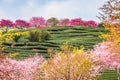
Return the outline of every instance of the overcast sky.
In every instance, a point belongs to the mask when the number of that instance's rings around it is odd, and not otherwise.
[[[47,19],[51,17],[55,17],[59,19],[66,18],[82,18],[84,20],[92,20],[99,21],[96,17],[97,14],[98,16],[98,10],[99,12],[98,8],[102,6],[107,0],[0,0],[0,19],[8,19],[13,20],[20,19],[29,20],[31,17],[36,16],[42,16]]]

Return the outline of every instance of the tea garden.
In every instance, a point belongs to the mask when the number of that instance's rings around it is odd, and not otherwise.
[[[103,22],[98,24],[98,23],[92,20],[87,21],[83,20],[80,18],[70,19],[66,18],[61,20],[57,20],[59,19],[53,17],[46,20],[42,17],[32,17],[28,22],[24,20],[16,20],[15,22],[8,20],[2,19],[0,22],[1,29],[0,32],[0,52],[1,50],[0,59],[0,80],[120,80],[120,71],[119,73],[120,65],[120,30],[119,26],[120,26],[119,20],[119,16],[114,14],[115,10],[119,12],[119,7],[114,5],[113,11],[113,15],[107,14],[105,14],[105,16],[99,17],[102,21]],[[99,9],[103,10],[103,14],[105,13],[104,10],[111,10],[104,6],[106,5],[109,6],[110,4],[119,3],[119,1],[113,1],[109,0],[102,8]],[[104,18],[106,15],[109,18]]]

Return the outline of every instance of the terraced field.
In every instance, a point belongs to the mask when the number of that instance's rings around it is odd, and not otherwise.
[[[16,53],[16,52],[20,54],[16,57],[19,58],[23,58],[33,54],[38,53],[42,54],[42,55],[47,58],[49,57],[49,53],[48,55],[47,50],[50,48],[56,49],[59,49],[59,46],[67,42],[69,44],[77,47],[81,47],[79,46],[82,45],[86,48],[84,49],[90,49],[94,47],[92,46],[102,41],[99,37],[100,33],[101,32],[105,32],[105,29],[104,31],[103,27],[98,28],[84,27],[52,27],[48,28],[45,28],[42,30],[46,30],[50,32],[51,36],[51,38],[50,39],[45,41],[46,42],[29,42],[24,39],[24,38],[18,42],[17,43],[13,42],[5,42],[3,43],[6,48],[4,52],[7,53]],[[13,45],[14,43],[14,47],[10,47]],[[29,29],[32,30],[34,29]]]
[[[18,59],[27,57],[31,55],[33,55],[37,53],[42,55],[47,58],[49,58],[49,53],[48,55],[47,50],[52,48],[53,49],[59,49],[59,46],[67,42],[69,44],[77,47],[81,47],[79,46],[82,45],[84,46],[86,50],[91,49],[94,47],[92,46],[102,41],[102,39],[100,39],[99,34],[100,36],[100,32],[102,32],[106,33],[106,30],[102,27],[96,28],[86,27],[88,28],[84,27],[51,27],[49,28],[45,28],[42,30],[46,30],[50,32],[51,36],[51,38],[50,39],[45,41],[46,42],[29,42],[24,39],[24,38],[18,42],[17,43],[11,42],[4,42],[3,45],[7,48],[4,51],[4,53],[19,53],[19,55],[17,57]],[[107,70],[103,71],[102,72],[103,75],[97,80],[117,80],[117,79],[116,75],[117,77],[116,71],[110,70],[105,71]],[[11,46],[14,44],[14,47]],[[30,29],[28,30],[32,30],[34,29]]]

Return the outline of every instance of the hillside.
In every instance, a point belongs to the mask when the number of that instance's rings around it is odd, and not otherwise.
[[[51,37],[50,39],[43,42],[26,42],[24,39],[16,43],[14,42],[5,42],[3,43],[6,48],[4,51],[4,53],[18,53],[20,54],[16,57],[19,58],[23,58],[28,56],[31,55],[38,53],[43,55],[43,56],[47,58],[48,56],[49,58],[49,54],[47,54],[47,50],[51,48],[55,49],[59,49],[59,46],[67,42],[70,45],[77,46],[75,47],[80,47],[82,44],[85,48],[86,49],[90,49],[94,47],[92,46],[102,41],[99,37],[100,33],[101,32],[105,32],[104,28],[102,27],[97,28],[87,27],[88,28],[84,27],[50,27],[48,28],[42,28],[42,30],[46,30],[50,32]],[[16,45],[13,47],[11,47],[12,44]],[[32,29],[28,29],[28,31],[30,30],[34,30]],[[23,31],[25,30],[20,30]]]
[[[6,48],[4,51],[4,53],[8,54],[9,53],[19,53],[19,56],[18,54],[17,59],[25,58],[31,55],[33,55],[37,53],[44,56],[44,57],[49,58],[49,54],[47,53],[48,49],[52,49],[56,50],[60,48],[59,47],[63,44],[67,42],[70,45],[77,46],[75,47],[80,47],[82,45],[84,46],[86,50],[91,49],[92,49],[94,45],[101,42],[103,40],[99,37],[101,32],[105,33],[107,31],[102,27],[95,28],[89,27],[60,27],[50,27],[48,28],[42,28],[42,30],[47,30],[51,34],[51,38],[50,39],[45,41],[46,42],[26,42],[26,40],[24,38],[18,42],[17,43],[13,42],[5,42],[3,43]],[[116,71],[108,70],[110,71],[106,70],[108,71],[103,71],[103,76],[100,77],[99,80],[117,80],[116,77]],[[33,30],[35,29],[27,29],[27,30],[28,31]],[[12,44],[14,44],[14,47],[11,47]],[[21,30],[22,31],[26,31],[26,30]]]

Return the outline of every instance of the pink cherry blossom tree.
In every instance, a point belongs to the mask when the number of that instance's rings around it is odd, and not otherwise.
[[[3,19],[0,21],[0,25],[3,29],[3,27],[6,27],[6,32],[8,29],[8,28],[13,26],[14,24],[11,20],[7,20]]]
[[[7,20],[3,19],[0,21],[0,26],[3,26],[1,27],[5,26],[12,27],[13,26],[13,22],[11,20]]]
[[[23,20],[19,20],[21,19],[15,21],[15,26],[17,26],[17,27],[22,29],[25,28],[29,28],[30,26],[30,25],[27,21]]]
[[[76,19],[72,19],[70,22],[70,26],[82,26],[83,24],[83,20],[80,18],[74,18]]]
[[[30,22],[31,27],[43,28],[46,27],[46,20],[42,17],[32,17],[29,22]]]
[[[36,71],[38,70],[42,70],[40,68],[41,64],[46,60],[42,57],[40,56],[33,56],[35,57],[31,57],[23,60],[17,60],[11,59],[7,57],[0,58],[0,79],[3,80],[37,80],[35,74],[36,76]]]
[[[113,42],[102,42],[104,43],[100,43],[95,46],[92,52],[94,56],[95,53],[97,55],[96,62],[98,62],[100,66],[101,65],[102,65],[104,69],[117,69],[117,72],[118,80],[120,79],[120,75],[119,71],[120,67],[120,44],[117,43],[117,47],[116,44]]]
[[[70,20],[67,18],[63,19],[61,19],[58,24],[58,26],[69,26],[69,24]]]
[[[85,21],[84,24],[84,26],[94,27],[98,27],[98,23],[92,20],[88,20],[90,21]]]

